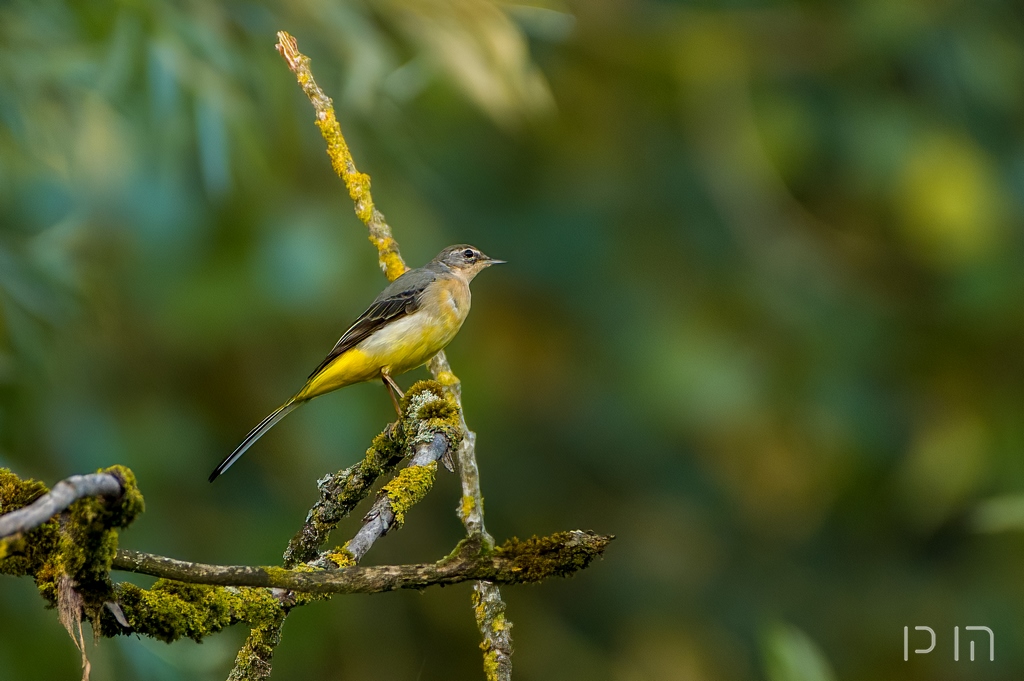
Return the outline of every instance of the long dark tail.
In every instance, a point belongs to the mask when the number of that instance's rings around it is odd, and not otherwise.
[[[269,415],[252,430],[238,447],[217,466],[209,476],[209,481],[212,482],[229,468],[262,436],[292,411],[303,403],[293,399],[283,405]]]

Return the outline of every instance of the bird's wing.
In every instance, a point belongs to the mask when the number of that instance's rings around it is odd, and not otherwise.
[[[390,323],[415,312],[419,307],[421,295],[428,285],[436,279],[437,273],[431,270],[422,268],[408,271],[389,285],[375,300],[370,306],[345,332],[328,355],[310,375],[310,380],[322,371],[336,358]]]

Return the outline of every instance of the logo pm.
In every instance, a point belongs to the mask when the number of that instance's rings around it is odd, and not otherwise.
[[[965,626],[965,632],[984,632],[988,635],[989,660],[994,662],[994,652],[995,640],[994,633],[991,628],[984,626]],[[913,630],[927,632],[930,638],[928,648],[914,649],[914,654],[929,654],[936,648],[937,638],[935,631],[931,628],[926,626],[915,626]],[[953,657],[954,661],[960,661],[960,626],[955,626],[953,634],[954,644]],[[904,660],[909,661],[910,645],[910,627],[904,626]],[[975,641],[973,637],[969,639],[970,661],[975,661]]]

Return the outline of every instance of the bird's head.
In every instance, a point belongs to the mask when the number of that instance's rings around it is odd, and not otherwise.
[[[444,264],[455,273],[470,281],[483,269],[495,264],[501,264],[506,261],[494,259],[484,254],[474,246],[464,244],[448,246],[436,256],[435,261]]]

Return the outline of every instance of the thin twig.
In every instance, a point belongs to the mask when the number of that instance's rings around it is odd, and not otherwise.
[[[463,498],[458,510],[458,514],[464,525],[469,536],[479,535],[485,544],[493,544],[493,539],[486,531],[483,515],[483,501],[479,478],[479,471],[475,456],[476,433],[468,428],[463,410],[461,390],[461,382],[453,372],[443,350],[433,357],[428,364],[428,368],[436,380],[444,386],[455,399],[460,411],[460,426],[463,432],[463,439],[458,450],[458,459]]]
[[[458,460],[463,496],[457,512],[464,525],[468,536],[478,537],[485,546],[493,546],[493,539],[486,529],[483,514],[483,499],[475,454],[476,434],[467,427],[461,397],[461,382],[452,371],[443,350],[431,360],[428,366],[432,374],[454,397],[459,407],[460,425],[463,432],[463,438],[458,451]],[[512,623],[505,618],[506,607],[497,585],[488,581],[479,581],[474,584],[472,599],[475,617],[482,639],[481,646],[484,656],[484,667],[487,681],[511,681],[511,657],[513,649],[511,634]]]
[[[108,473],[93,474],[72,476],[56,484],[49,493],[43,495],[25,507],[0,516],[0,538],[29,531],[45,523],[57,514],[65,510],[77,500],[87,497],[101,496],[116,497],[122,493],[122,483],[115,475]]]
[[[276,567],[228,566],[188,562],[141,552],[119,549],[112,564],[114,569],[149,575],[188,583],[236,587],[265,587],[312,594],[337,594],[376,593],[401,589],[416,589],[482,579],[504,584],[537,582],[553,576],[567,576],[586,567],[595,558],[601,555],[613,537],[601,535],[588,531],[576,530],[524,541],[513,540],[491,552],[481,552],[479,545],[467,540],[450,556],[435,563],[365,567],[357,566],[334,570],[290,570]]]
[[[369,238],[378,250],[380,266],[389,280],[394,280],[408,269],[398,252],[398,246],[384,217],[375,207],[370,192],[370,177],[357,170],[335,114],[332,101],[316,83],[309,67],[309,58],[299,52],[296,39],[286,32],[281,31],[277,33],[278,42],[275,47],[295,74],[300,85],[316,111],[316,122],[327,144],[327,152],[335,171],[344,182],[354,203],[356,215],[369,228]]]
[[[482,636],[481,648],[484,652],[484,668],[487,681],[506,680],[511,678],[511,656],[512,652],[510,631],[512,624],[505,619],[505,604],[501,598],[499,589],[493,581],[479,581],[474,584],[472,597],[475,619]]]

